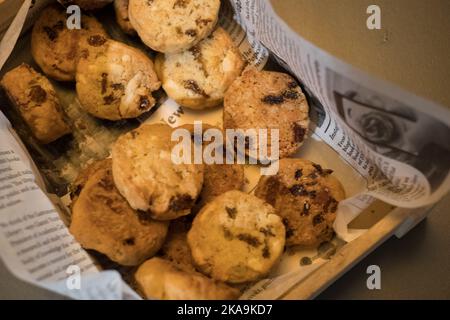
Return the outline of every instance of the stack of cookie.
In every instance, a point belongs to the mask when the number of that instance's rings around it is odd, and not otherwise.
[[[99,252],[115,263],[136,268],[134,275],[137,289],[145,298],[176,299],[233,299],[240,295],[239,287],[267,276],[280,260],[286,246],[316,246],[333,238],[333,224],[338,204],[344,197],[343,188],[329,170],[307,160],[293,158],[308,136],[309,107],[299,84],[289,74],[244,68],[245,62],[230,36],[225,30],[217,26],[220,0],[115,0],[114,6],[118,23],[126,33],[137,35],[145,45],[157,52],[155,62],[143,51],[110,38],[100,23],[92,15],[83,15],[80,29],[68,29],[66,25],[67,14],[62,6],[53,5],[46,8],[36,22],[32,34],[32,54],[38,66],[46,76],[58,81],[75,81],[77,96],[84,111],[96,118],[114,121],[135,118],[151,110],[157,103],[154,93],[162,87],[168,96],[184,107],[198,110],[223,107],[223,129],[268,129],[269,139],[273,128],[279,131],[279,171],[275,176],[262,176],[253,194],[242,192],[245,178],[242,164],[176,164],[170,156],[175,145],[171,138],[174,129],[164,124],[144,125],[119,137],[112,148],[112,157],[86,165],[70,188],[72,217],[70,231],[82,247]],[[52,142],[74,130],[67,119],[50,80],[27,65],[22,65],[4,75],[1,84],[37,139],[44,144]],[[60,1],[66,4],[76,4],[87,10],[97,10],[112,1],[74,1]],[[193,125],[186,125],[182,127],[193,133]]]

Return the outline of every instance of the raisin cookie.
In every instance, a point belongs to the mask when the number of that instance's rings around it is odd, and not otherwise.
[[[188,242],[195,264],[199,270],[217,280],[233,283],[242,283],[256,280],[266,275],[276,263],[283,252],[285,241],[285,229],[280,217],[275,212],[274,208],[257,197],[238,191],[230,191],[215,198],[204,207],[194,219],[192,226],[188,234]]]
[[[113,147],[112,152],[114,181],[122,194],[134,209],[146,211],[154,218],[160,220],[171,220],[189,214],[192,207],[201,190],[203,179],[203,164],[178,163],[172,159],[177,152],[172,150],[179,142],[171,140],[173,129],[164,124],[151,124],[142,126],[118,138]],[[189,138],[191,149],[193,151],[192,142]]]
[[[139,291],[147,298],[170,300],[229,300],[238,298],[240,292],[236,289],[228,286],[220,282],[215,281],[197,273],[190,273],[182,271],[166,260],[159,258],[152,258],[141,265],[135,273],[135,279]]]
[[[99,34],[105,37],[109,37],[106,32],[98,21],[94,18],[86,15],[82,15],[81,20],[81,29],[68,29],[66,25],[67,16],[64,8],[58,5],[51,5],[43,10],[33,27],[31,43],[31,51],[33,58],[46,75],[56,80],[67,81],[73,81],[75,77],[76,64],[79,56],[79,40],[94,34]]]
[[[83,50],[77,67],[76,78],[76,91],[81,104],[85,111],[99,118],[111,120],[134,118],[150,110],[156,104],[151,92],[160,89],[160,84],[155,73],[151,59],[139,50],[120,42],[92,35],[87,41],[87,50]]]
[[[210,164],[204,164],[204,180],[202,190],[193,211],[198,212],[201,207],[206,203],[210,201],[215,197],[231,190],[241,190],[244,186],[245,182],[244,169],[243,165],[234,163],[230,164],[226,164],[226,161],[224,152],[225,148],[219,148],[223,158],[223,164],[216,163]],[[193,138],[194,132],[194,125],[189,124],[178,127],[186,129],[190,132]],[[214,129],[222,131],[220,128],[207,124],[202,124],[203,133],[209,129]],[[203,140],[203,147],[206,147],[210,142]]]
[[[286,228],[286,245],[316,246],[325,241],[330,241],[334,234],[333,227],[338,203],[346,197],[341,183],[332,175],[332,170],[323,168],[319,165],[305,159],[281,159],[279,163],[279,170],[276,176],[262,176],[255,190],[255,195],[266,201],[274,207],[282,218]]]
[[[224,129],[269,129],[267,150],[271,151],[271,129],[279,129],[279,157],[284,158],[295,153],[302,144],[308,132],[309,118],[308,114],[309,108],[305,97],[301,89],[293,78],[287,74],[267,71],[259,71],[253,68],[249,68],[238,78],[232,84],[225,95],[223,117]]]
[[[78,5],[81,9],[86,10],[94,10],[102,8],[107,5],[113,2],[115,0],[58,0],[58,3],[59,2],[65,6],[74,5]]]
[[[160,256],[164,259],[169,261],[173,264],[178,268],[184,271],[189,272],[196,272],[195,266],[191,254],[190,249],[187,243],[187,233],[189,230],[191,225],[190,216],[185,216],[171,221],[170,224],[168,234],[165,242],[160,251]]]
[[[112,159],[106,159],[97,164],[94,164],[96,171],[90,175],[84,185],[78,198],[73,207],[70,231],[82,247],[95,250],[106,255],[110,259],[122,265],[131,266],[138,265],[154,255],[162,246],[168,230],[168,223],[151,219],[145,214],[133,210],[115,187],[112,175]]]
[[[218,19],[218,14],[220,6],[220,0],[129,0],[129,18],[132,25],[137,32],[142,41],[153,50],[166,53],[180,52],[193,46],[206,37],[211,33]]]
[[[134,35],[137,33],[136,32],[130,22],[128,12],[129,0],[114,0],[114,7],[116,15],[116,20],[121,29],[126,33],[130,35]]]
[[[6,73],[0,83],[11,102],[18,110],[22,117],[29,127],[36,138],[40,142],[45,144],[53,141],[67,134],[71,131],[64,119],[64,115],[59,100],[53,87],[49,80],[26,64],[23,64]]]
[[[165,92],[180,105],[194,109],[201,109],[214,107],[222,103],[225,92],[231,84],[240,74],[244,65],[244,62],[239,51],[226,31],[219,27],[208,37],[189,49],[179,53],[165,54],[159,54],[155,61],[155,66]]]

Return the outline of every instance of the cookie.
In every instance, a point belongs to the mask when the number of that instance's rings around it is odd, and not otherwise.
[[[189,247],[187,243],[187,233],[190,229],[191,223],[187,216],[174,220],[173,219],[170,223],[168,234],[165,242],[160,251],[160,256],[164,259],[170,261],[174,265],[181,270],[188,272],[196,272],[196,271]]]
[[[256,280],[268,274],[283,252],[285,241],[285,229],[280,217],[276,214],[274,208],[257,197],[238,191],[230,191],[215,198],[204,207],[194,219],[192,227],[188,233],[188,242],[195,264],[201,272],[217,280],[233,283],[242,283]]]
[[[31,52],[34,59],[39,66],[46,75],[56,80],[65,81],[73,81],[75,78],[75,71],[79,53],[79,40],[97,34],[108,37],[106,32],[98,21],[93,17],[82,15],[81,20],[81,29],[68,29],[66,25],[67,15],[63,7],[56,5],[51,5],[43,10],[33,27],[31,43]]]
[[[244,65],[244,62],[239,51],[226,31],[219,27],[209,36],[191,48],[180,53],[164,54],[159,54],[155,61],[155,66],[163,87],[168,96],[173,99],[179,104],[186,107],[194,109],[201,109],[213,107],[220,105],[223,101],[224,95],[226,91],[231,84],[240,74]]]
[[[330,241],[334,234],[333,226],[339,201],[345,199],[345,193],[341,184],[332,174],[332,170],[323,168],[319,165],[305,159],[281,159],[279,163],[279,172],[273,176],[262,176],[255,190],[255,195],[274,206],[286,226],[286,245],[316,246],[325,241]]]
[[[152,258],[140,266],[135,274],[135,278],[137,285],[139,291],[143,294],[145,298],[151,299],[178,300],[225,300],[236,299],[239,295],[239,290],[230,287],[222,283],[213,280],[199,274],[185,272],[177,268],[168,261],[158,258]]]
[[[279,129],[279,157],[283,158],[293,154],[299,149],[307,135],[309,122],[308,112],[309,108],[305,97],[301,89],[292,77],[284,73],[265,71],[259,71],[251,67],[232,83],[225,95],[223,117],[224,129],[275,129]],[[267,148],[270,153],[271,147],[271,135],[269,130]]]
[[[179,141],[171,141],[172,128],[164,124],[151,124],[142,126],[118,138],[112,149],[113,168],[114,180],[121,193],[134,209],[146,211],[155,219],[164,220],[171,220],[189,214],[192,207],[201,190],[203,179],[203,164],[177,164],[172,161],[172,150]]]
[[[112,159],[106,159],[94,165],[96,170],[88,178],[84,185],[78,198],[73,207],[70,231],[83,248],[95,250],[105,255],[110,259],[122,265],[129,266],[138,265],[154,255],[162,246],[167,233],[168,223],[150,219],[146,214],[133,210],[115,187],[112,174]]]
[[[76,89],[79,100],[84,110],[94,116],[102,119],[115,120],[134,118],[150,110],[156,103],[151,93],[160,88],[160,84],[154,71],[151,59],[139,50],[120,42],[96,36],[87,39],[87,49],[83,51],[77,66],[76,81]]]
[[[69,194],[71,201],[70,207],[73,208],[74,204],[78,198],[82,190],[89,179],[92,175],[104,166],[104,161],[95,161],[88,165],[79,171],[78,175],[74,180],[69,186]]]
[[[241,190],[244,186],[245,182],[244,169],[243,165],[234,163],[232,164],[226,164],[225,154],[222,150],[223,158],[223,164],[208,164],[204,163],[204,178],[202,190],[197,200],[194,212],[198,212],[201,207],[215,197],[231,190]],[[190,124],[186,124],[179,127],[189,130],[192,136],[194,133],[194,125]],[[209,129],[214,129],[221,130],[220,128],[212,126],[208,124],[202,124],[203,133]],[[205,147],[211,142],[203,141],[203,147]]]
[[[70,128],[64,119],[63,111],[56,93],[50,81],[44,76],[33,69],[28,65],[23,64],[6,73],[2,79],[0,85],[2,86],[11,102],[17,109],[37,140],[44,144],[52,142],[65,135],[71,132]]]
[[[218,14],[220,6],[220,0],[129,0],[129,18],[132,25],[137,32],[142,41],[153,50],[166,53],[180,52],[190,48],[209,35],[212,31],[218,19]]]
[[[81,9],[86,10],[94,10],[102,8],[107,5],[113,2],[115,0],[58,0],[59,2],[65,6],[74,5],[78,5]]]
[[[137,33],[136,32],[131,24],[129,20],[128,10],[129,0],[114,0],[114,7],[116,16],[116,20],[121,29],[126,33],[130,35],[134,35]]]

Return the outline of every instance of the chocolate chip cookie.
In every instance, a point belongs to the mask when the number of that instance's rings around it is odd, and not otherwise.
[[[332,174],[332,170],[323,168],[318,164],[302,159],[282,159],[279,163],[279,172],[273,176],[262,176],[255,190],[255,195],[271,204],[276,209],[277,213],[281,217],[286,228],[286,245],[317,246],[322,242],[331,240],[334,234],[333,227],[338,203],[345,198],[345,193],[341,184]]]
[[[204,207],[194,219],[192,227],[188,233],[188,242],[195,263],[198,269],[205,274],[217,280],[233,283],[242,283],[256,280],[268,274],[279,259],[283,251],[285,242],[285,229],[280,217],[276,213],[273,207],[257,197],[238,191],[230,191],[215,198]]]
[[[112,173],[112,162],[110,158],[93,165],[96,170],[88,177],[73,207],[70,231],[81,246],[87,249],[92,249],[104,254],[110,259],[122,265],[131,266],[138,265],[155,254],[161,248],[167,233],[168,223],[151,219],[146,214],[132,209],[116,188],[114,184]]]

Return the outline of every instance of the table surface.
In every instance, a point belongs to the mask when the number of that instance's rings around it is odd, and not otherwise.
[[[346,61],[351,62],[359,67],[380,77],[398,84],[416,93],[446,105],[450,105],[450,92],[448,88],[450,61],[448,57],[450,41],[442,41],[442,37],[448,36],[450,21],[447,16],[450,8],[450,2],[446,0],[407,0],[388,1],[344,0],[340,1],[328,0],[272,0],[277,11],[283,16],[287,12],[296,13],[284,16],[285,20],[309,40]],[[400,239],[392,237],[322,293],[318,299],[450,299],[450,195],[433,208],[428,218]],[[0,261],[0,299],[55,299],[60,297],[56,294],[34,287],[14,278]],[[381,3],[385,29],[372,33],[363,28],[365,21],[365,8],[372,3]],[[365,269],[370,265],[378,265],[381,269],[381,290],[369,290],[366,286],[367,275]],[[431,32],[431,30],[444,30],[444,32]]]

